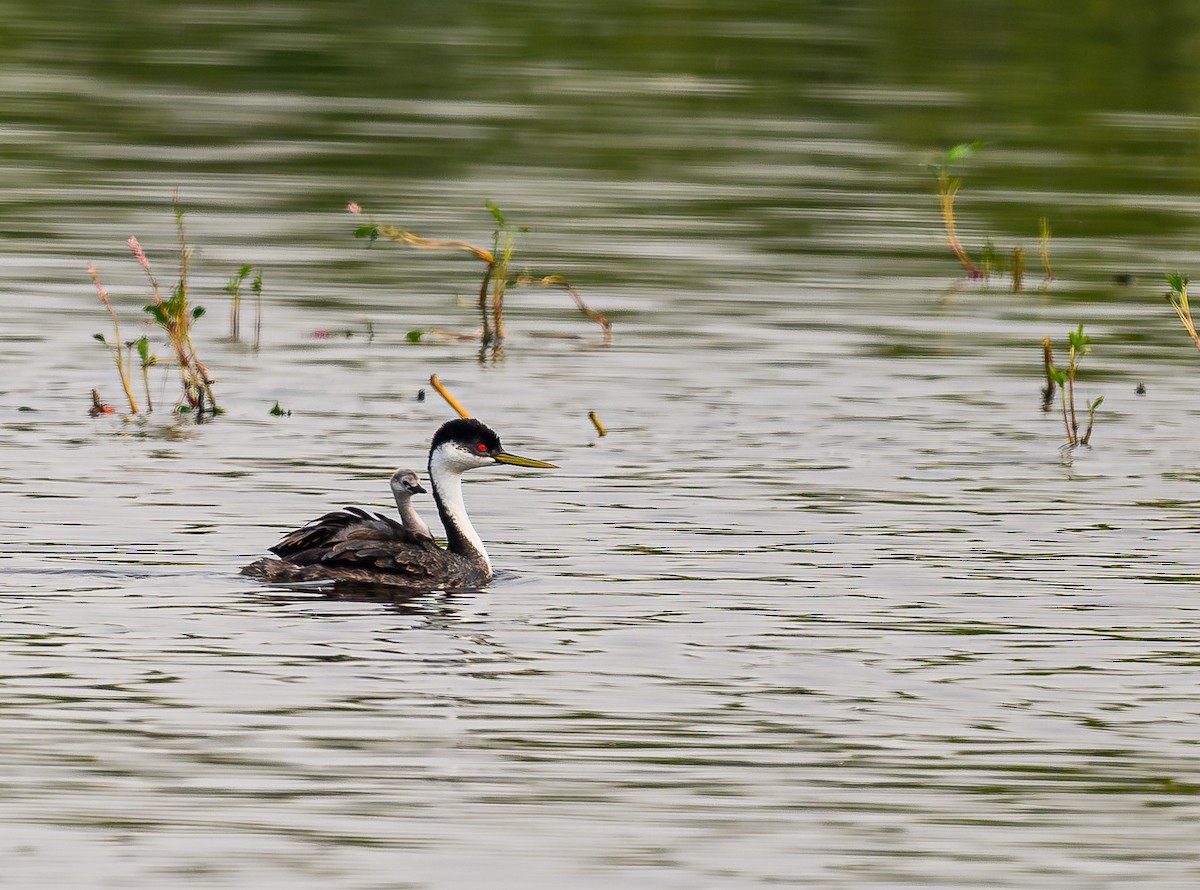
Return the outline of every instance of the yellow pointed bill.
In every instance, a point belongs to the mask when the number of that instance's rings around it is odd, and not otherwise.
[[[556,465],[549,463],[515,455],[501,451],[492,456],[498,462],[518,466],[536,468],[558,468]]]

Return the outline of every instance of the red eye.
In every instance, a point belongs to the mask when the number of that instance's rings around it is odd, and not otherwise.
[[[479,443],[477,446],[478,451],[482,452],[486,452],[488,449],[486,443]]]

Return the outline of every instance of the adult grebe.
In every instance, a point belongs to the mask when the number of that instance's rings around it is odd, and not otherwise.
[[[432,534],[425,522],[416,511],[411,502],[413,495],[426,493],[426,489],[421,486],[419,478],[415,471],[403,468],[396,470],[390,480],[390,484],[403,527],[413,534],[432,539]]]
[[[490,559],[465,510],[460,479],[467,470],[499,463],[525,467],[556,468],[551,464],[505,453],[497,435],[484,424],[471,418],[447,421],[432,437],[428,465],[433,496],[448,538],[445,550],[431,540],[385,517],[376,517],[354,508],[330,513],[291,533],[271,549],[279,559],[264,558],[244,567],[241,572],[268,581],[292,582],[328,580],[370,584],[385,584],[417,589],[438,589],[448,587],[478,587],[490,581],[493,574]]]

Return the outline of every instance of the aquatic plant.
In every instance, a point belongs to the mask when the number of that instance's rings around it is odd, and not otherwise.
[[[1200,337],[1192,317],[1188,297],[1189,278],[1179,273],[1175,273],[1165,276],[1171,289],[1166,296],[1186,330],[1199,350],[1200,348]]]
[[[180,373],[182,392],[176,410],[181,413],[195,412],[200,417],[207,409],[215,413],[218,408],[212,388],[213,380],[206,366],[199,359],[192,337],[192,325],[206,313],[202,306],[190,306],[188,277],[190,267],[191,249],[186,240],[183,211],[177,203],[173,206],[178,235],[179,263],[179,278],[168,298],[164,300],[157,278],[149,260],[136,237],[128,238],[128,244],[146,275],[150,283],[153,302],[143,308],[165,333],[176,357]]]
[[[1025,252],[1023,247],[1018,246],[1013,248],[1012,255],[1011,275],[1012,285],[1012,291],[1016,293],[1021,291],[1022,287],[1025,268]]]
[[[1072,448],[1078,445],[1088,445],[1093,429],[1096,411],[1105,400],[1102,396],[1087,402],[1087,424],[1081,437],[1079,430],[1079,423],[1076,410],[1074,385],[1078,367],[1083,357],[1090,352],[1090,337],[1084,333],[1084,328],[1081,323],[1076,330],[1068,332],[1069,355],[1067,367],[1060,369],[1053,366],[1048,337],[1042,343],[1047,374],[1058,386],[1061,397],[1060,402],[1067,442],[1065,447]]]
[[[1043,365],[1046,381],[1042,389],[1042,411],[1049,411],[1057,388],[1057,384],[1054,372],[1052,343],[1049,337],[1043,337]]]
[[[190,305],[188,278],[191,250],[187,243],[182,211],[176,201],[173,206],[178,234],[179,250],[179,279],[165,300],[149,259],[135,235],[126,242],[149,280],[153,302],[143,307],[154,323],[164,331],[175,355],[181,379],[182,392],[175,410],[180,413],[220,413],[212,388],[213,380],[206,366],[199,360],[192,336],[192,325],[206,313],[203,307]],[[141,413],[130,382],[134,348],[139,356],[148,410],[152,410],[148,370],[160,360],[150,352],[150,341],[145,335],[134,341],[122,342],[117,314],[93,264],[89,263],[88,270],[103,303],[113,321],[115,342],[111,343],[100,333],[93,336],[108,348],[115,362],[132,414]]]
[[[139,407],[134,395],[129,373],[129,369],[123,347],[118,316],[93,264],[89,263],[87,268],[102,302],[109,314],[114,327],[114,343],[109,343],[101,332],[92,336],[107,348],[114,361],[123,388],[129,403],[131,413],[135,415],[139,413]],[[98,393],[93,389],[93,415],[101,413],[112,413],[110,408],[107,412],[99,410],[100,402]]]
[[[980,256],[980,264],[975,264],[958,236],[955,208],[955,200],[963,181],[951,175],[952,166],[971,158],[984,144],[977,141],[955,145],[947,150],[931,167],[936,179],[939,199],[947,240],[951,249],[971,279],[987,282],[1004,261],[991,238],[985,238]],[[1039,217],[1039,255],[1043,269],[1042,289],[1047,287],[1054,277],[1049,257],[1049,245],[1051,233],[1047,217]],[[1011,288],[1015,294],[1023,289],[1026,266],[1025,249],[1019,245],[1012,248],[1008,270],[1011,276]]]
[[[980,141],[956,144],[946,152],[934,166],[940,205],[947,238],[951,249],[962,265],[964,269],[973,280],[983,278],[983,271],[971,259],[958,237],[954,205],[955,198],[961,186],[961,179],[951,178],[951,167],[956,164],[969,158],[983,145]]]
[[[236,343],[240,342],[240,318],[242,297],[241,288],[254,270],[251,265],[243,265],[223,288],[231,297],[230,334],[230,342]],[[260,269],[250,281],[250,287],[256,298],[254,336],[254,348],[259,349],[261,334],[263,273]]]
[[[1043,277],[1042,288],[1046,288],[1055,277],[1049,260],[1049,244],[1052,235],[1047,216],[1041,216],[1039,220],[1039,254],[1043,269]]]
[[[554,286],[566,290],[579,310],[602,327],[606,341],[611,338],[611,324],[606,317],[587,306],[580,294],[560,275],[536,276],[525,274],[510,278],[509,268],[516,244],[516,235],[527,230],[510,224],[499,207],[489,200],[484,203],[496,223],[491,251],[460,240],[445,240],[425,238],[392,226],[369,222],[355,229],[355,237],[367,239],[371,245],[381,237],[421,249],[466,250],[486,265],[478,291],[478,305],[481,322],[480,340],[484,346],[498,347],[505,335],[504,302],[508,286]],[[346,210],[355,215],[362,215],[362,207],[356,203],[349,203]],[[409,342],[419,342],[421,333],[408,332]]]
[[[147,405],[147,412],[153,412],[153,406],[149,382],[149,369],[158,362],[157,357],[151,354],[149,348],[149,338],[143,334],[134,345],[137,350],[140,360],[143,382]]]

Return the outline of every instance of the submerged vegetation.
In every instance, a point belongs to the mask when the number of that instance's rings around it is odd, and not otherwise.
[[[1079,445],[1088,445],[1092,433],[1096,412],[1104,400],[1102,396],[1087,402],[1087,424],[1081,436],[1075,398],[1075,381],[1079,365],[1083,357],[1090,352],[1090,337],[1084,333],[1084,327],[1081,323],[1076,330],[1068,332],[1068,360],[1066,368],[1058,368],[1053,363],[1053,355],[1049,337],[1043,340],[1043,355],[1047,384],[1043,392],[1044,406],[1048,409],[1052,401],[1055,385],[1059,390],[1061,411],[1066,437],[1066,448],[1073,448]]]
[[[192,327],[205,313],[204,307],[191,305],[189,298],[189,277],[191,249],[186,240],[183,212],[177,202],[173,206],[178,238],[179,262],[178,280],[165,300],[150,261],[136,237],[130,237],[127,243],[149,281],[152,301],[144,307],[152,322],[164,332],[175,357],[180,376],[181,393],[175,409],[179,413],[193,413],[199,418],[219,411],[213,388],[213,377],[199,357],[192,336]],[[117,314],[93,264],[89,263],[88,270],[114,325],[114,342],[110,344],[102,334],[95,334],[95,338],[106,346],[113,357],[132,415],[141,413],[131,382],[132,354],[135,347],[140,360],[148,410],[152,410],[149,381],[149,368],[158,363],[158,358],[150,354],[148,337],[144,336],[135,341],[122,341]]]
[[[255,295],[254,349],[259,349],[261,341],[263,272],[259,270],[251,280],[250,275],[255,271],[251,265],[243,265],[235,275],[230,278],[224,289],[231,297],[230,331],[229,338],[230,342],[238,344],[241,340],[240,322],[241,318],[242,286],[250,278],[250,289]]]
[[[577,290],[562,276],[512,272],[518,235],[528,230],[511,225],[499,207],[489,201],[485,204],[495,223],[490,250],[461,240],[435,240],[371,221],[356,228],[354,235],[373,243],[381,238],[421,249],[467,251],[485,266],[478,288],[479,329],[473,333],[446,332],[431,328],[407,330],[405,341],[419,343],[428,335],[442,339],[479,342],[496,356],[506,333],[505,300],[510,287],[547,287],[565,290],[581,313],[600,326],[606,343],[611,339],[611,324],[605,316],[589,307]],[[176,201],[173,205],[178,238],[178,278],[166,297],[148,257],[135,236],[127,242],[148,280],[152,300],[143,309],[165,336],[179,373],[180,394],[175,406],[176,413],[219,414],[210,371],[197,355],[192,326],[205,314],[204,308],[190,303],[189,275],[192,252],[186,238],[183,213]],[[1025,249],[1018,245],[1005,255],[988,237],[976,263],[958,235],[955,200],[963,182],[951,174],[954,166],[972,157],[983,143],[973,142],[956,145],[943,154],[934,167],[945,234],[951,250],[970,278],[987,281],[1006,261],[1014,292],[1021,290],[1025,272]],[[1057,367],[1050,337],[1043,338],[1043,410],[1051,411],[1057,391],[1067,449],[1089,444],[1103,396],[1085,402],[1086,417],[1081,421],[1074,387],[1082,360],[1092,349],[1083,324],[1068,333],[1066,364]],[[111,339],[100,332],[93,336],[109,350],[132,416],[154,410],[149,371],[161,361],[152,352],[148,335],[124,340],[118,314],[93,264],[87,268],[112,323]],[[241,313],[246,289],[255,296],[254,347],[261,343],[263,272],[243,264],[223,288],[231,296],[229,342],[242,342]],[[1198,350],[1200,339],[1189,305],[1189,278],[1179,273],[1166,276],[1171,291],[1165,295]],[[1051,231],[1047,216],[1038,219],[1039,249],[1044,287],[1055,278],[1049,255]],[[429,381],[461,417],[470,416],[433,375]],[[93,389],[91,415],[114,413]],[[593,411],[588,416],[600,438],[607,432]],[[322,340],[338,332],[350,337],[354,332],[318,330],[311,336]],[[275,402],[269,413],[278,417],[292,414]],[[142,394],[135,393],[135,367],[141,370]],[[353,215],[363,215],[357,203],[346,206]],[[373,342],[374,327],[367,322],[367,343]]]
[[[961,179],[951,177],[951,168],[956,164],[969,158],[983,145],[980,141],[956,145],[946,151],[934,167],[942,216],[948,242],[951,249],[971,279],[981,279],[984,275],[983,270],[973,262],[958,236],[954,202],[961,185]]]
[[[971,280],[981,280],[986,284],[1001,267],[1003,253],[997,249],[991,238],[985,238],[979,265],[973,261],[958,234],[955,200],[962,185],[962,180],[952,175],[952,168],[974,156],[983,146],[982,142],[974,141],[951,146],[931,167],[936,180],[938,198],[946,237],[951,250]],[[1043,270],[1042,288],[1047,287],[1054,277],[1049,255],[1051,232],[1047,216],[1039,217],[1039,256]],[[1019,292],[1023,289],[1025,273],[1025,248],[1017,244],[1008,253],[1009,259],[1007,269],[1010,276],[1012,292]]]
[[[422,249],[468,251],[485,266],[478,292],[478,307],[481,325],[478,337],[484,349],[499,350],[505,335],[505,298],[509,287],[517,286],[536,287],[555,287],[566,291],[581,312],[601,327],[606,343],[611,339],[611,324],[605,316],[587,306],[577,290],[560,275],[541,276],[529,274],[510,275],[510,266],[516,245],[516,235],[528,230],[510,225],[501,209],[489,200],[484,204],[496,223],[491,251],[461,240],[446,240],[425,238],[390,225],[383,225],[370,221],[355,229],[355,237],[367,239],[370,244],[382,238]],[[357,203],[350,203],[346,210],[355,215],[362,215],[362,209]],[[419,341],[423,332],[415,330],[408,335],[411,342]]]

